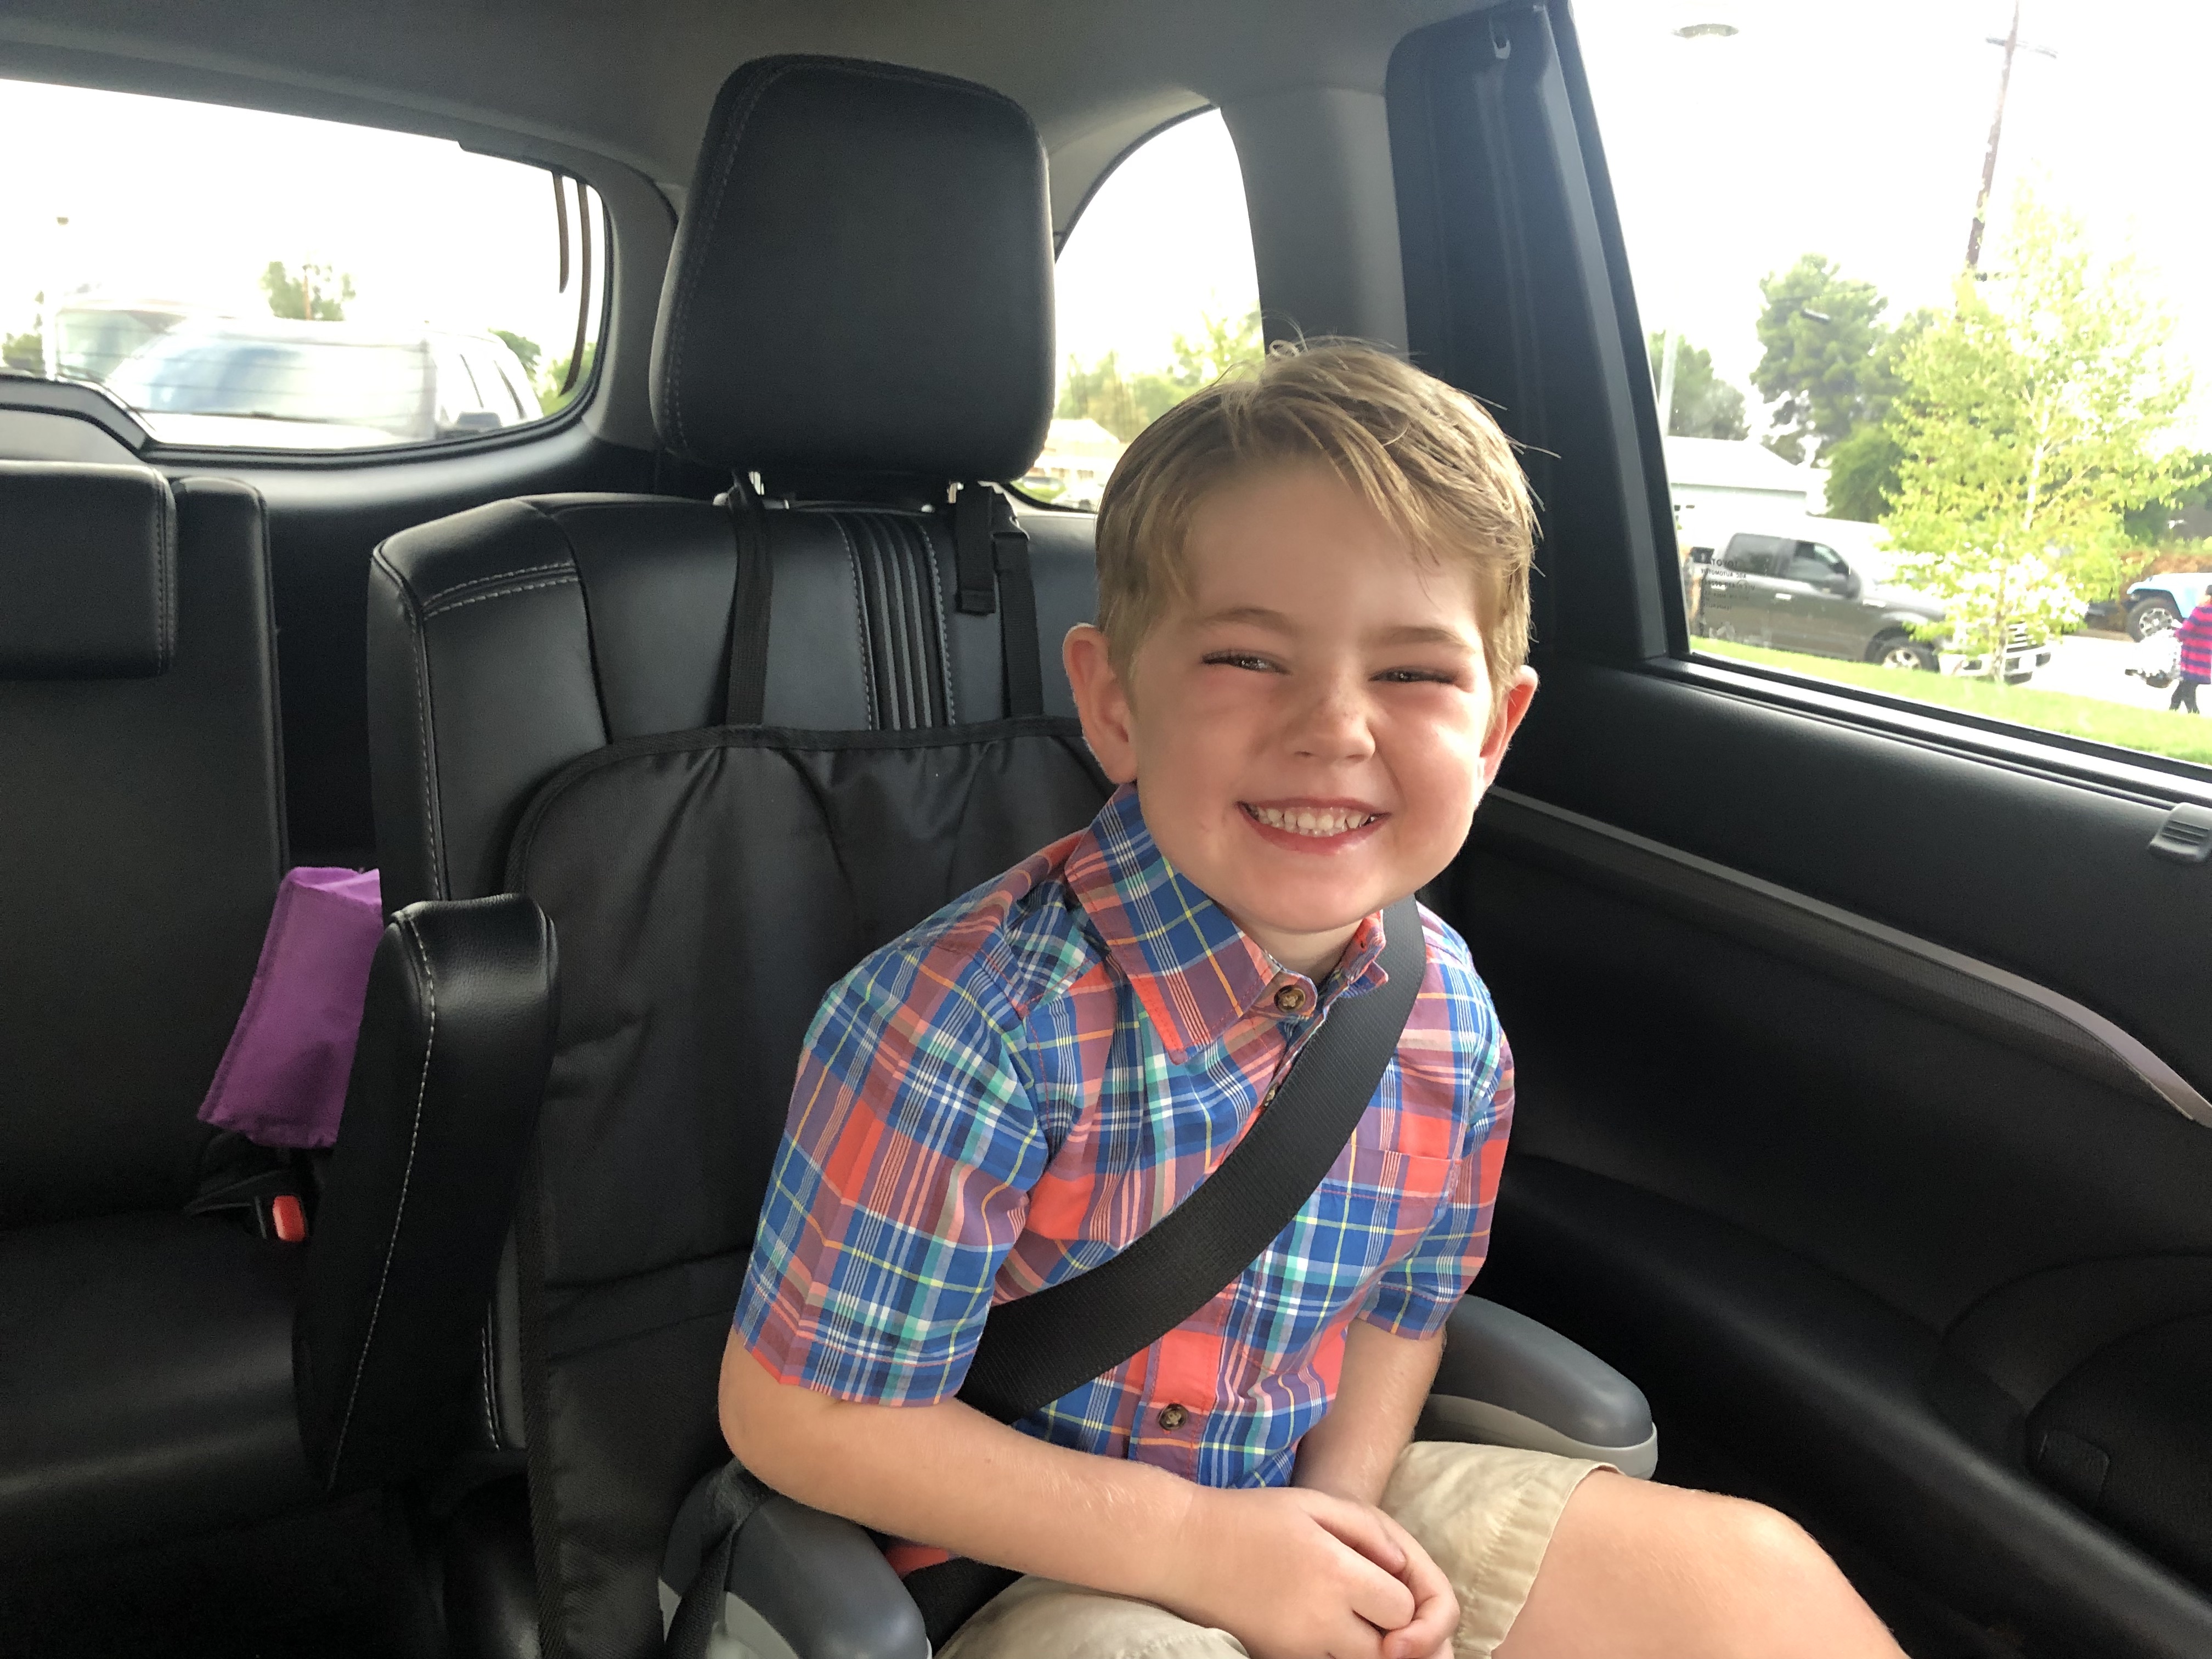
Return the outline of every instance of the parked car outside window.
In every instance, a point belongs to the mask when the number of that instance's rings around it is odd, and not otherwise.
[[[1946,615],[1942,603],[1889,579],[1890,561],[1874,550],[1847,556],[1838,548],[1808,536],[1735,532],[1717,552],[1694,549],[1692,557],[1705,564],[1690,625],[1694,635],[1742,644],[1892,667],[1981,677],[1988,672],[1983,656],[1949,651],[1940,627]],[[2032,640],[2023,628],[2009,639],[2000,676],[2008,683],[2023,683],[2052,659],[2052,641]]]
[[[180,323],[150,339],[108,373],[105,384],[164,443],[332,450],[437,440],[499,429],[540,417],[541,408],[510,348],[495,338],[419,331],[404,336],[342,322],[222,319]]]

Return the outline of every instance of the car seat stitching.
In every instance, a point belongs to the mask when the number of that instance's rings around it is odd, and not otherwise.
[[[535,590],[578,584],[580,578],[574,573],[533,582],[520,583],[512,586],[477,594],[446,604],[425,607],[423,613],[426,619],[433,616],[442,615],[473,604]]]
[[[463,581],[441,590],[425,599],[426,605],[439,606],[455,595],[477,588],[496,585],[525,576],[573,569],[573,560],[563,559],[538,565],[520,568]]]
[[[343,1449],[371,1352],[404,1212],[419,1141],[428,1077],[434,1049],[436,1019],[434,976],[413,918],[404,915],[398,920],[411,943],[424,978],[428,1018],[424,1049],[408,1151],[394,1212],[394,1218],[344,1413],[342,1418],[331,1462],[334,1473],[342,1461]]]
[[[937,544],[927,521],[917,521],[912,526],[921,546],[927,590],[933,611],[939,645],[939,667],[943,686],[945,725],[957,724],[953,673],[942,581],[942,571],[937,555]]]
[[[830,515],[848,556],[848,568],[852,576],[857,635],[859,640],[868,728],[878,728],[875,681],[865,599],[860,577],[859,556],[842,514]]]
[[[407,619],[416,669],[415,680],[426,855],[428,860],[430,892],[433,897],[446,897],[433,780],[435,764],[427,711],[429,695],[427,641],[418,606],[406,606],[403,611]]]
[[[494,1346],[492,1340],[493,1309],[488,1304],[484,1319],[480,1327],[480,1376],[484,1419],[488,1439],[495,1449],[505,1445],[495,1413],[492,1382]]]
[[[156,481],[157,633],[156,658],[159,666],[165,671],[173,663],[175,630],[171,611],[173,582],[172,557],[171,491]]]

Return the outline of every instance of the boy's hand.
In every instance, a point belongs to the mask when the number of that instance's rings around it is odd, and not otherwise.
[[[1459,1622],[1459,1607],[1448,1578],[1415,1538],[1388,1514],[1376,1508],[1372,1513],[1403,1555],[1404,1565],[1399,1575],[1415,1601],[1413,1620],[1386,1635],[1381,1647],[1382,1659],[1454,1659],[1451,1639]]]
[[[1228,1630],[1258,1659],[1448,1659],[1448,1642],[1458,1610],[1443,1576],[1408,1535],[1378,1510],[1317,1492],[1294,1488],[1195,1492],[1156,1600],[1187,1618]]]

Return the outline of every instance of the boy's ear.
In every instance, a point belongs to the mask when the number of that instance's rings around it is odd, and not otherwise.
[[[1117,785],[1133,781],[1136,775],[1133,714],[1126,684],[1112,662],[1106,636],[1096,626],[1084,623],[1070,629],[1063,642],[1063,661],[1088,745],[1108,779]]]
[[[1510,741],[1525,716],[1538,687],[1536,671],[1524,665],[1497,694],[1492,723],[1481,751],[1486,787],[1495,779]]]

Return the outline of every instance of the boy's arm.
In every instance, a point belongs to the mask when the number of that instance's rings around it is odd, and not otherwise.
[[[1059,1448],[1004,1425],[952,1398],[926,1405],[888,1406],[851,1401],[776,1380],[733,1334],[725,1352],[720,1389],[720,1420],[733,1452],[763,1481],[796,1499],[875,1528],[1013,1569],[1153,1601],[1198,1623],[1229,1629],[1257,1659],[1308,1659],[1323,1652],[1346,1659],[1406,1659],[1434,1652],[1450,1633],[1440,1608],[1421,1604],[1401,1577],[1410,1566],[1402,1532],[1370,1506],[1314,1490],[1210,1490],[1151,1466]]]
[[[1440,1330],[1426,1338],[1411,1339],[1396,1335],[1364,1321],[1354,1321],[1347,1329],[1345,1355],[1336,1395],[1330,1410],[1299,1443],[1294,1483],[1369,1506],[1378,1504],[1397,1457],[1409,1442],[1441,1359],[1445,1334]]]

